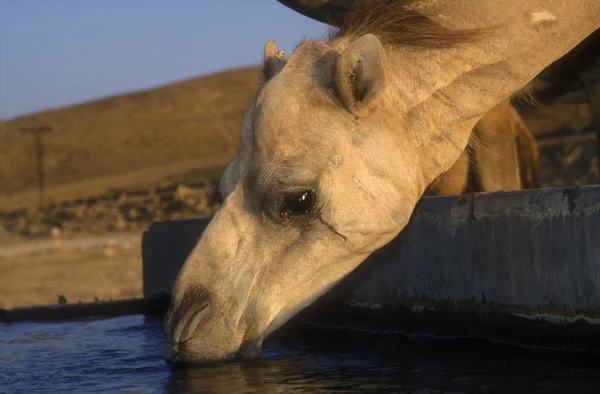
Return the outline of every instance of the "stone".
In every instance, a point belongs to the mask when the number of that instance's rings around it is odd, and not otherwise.
[[[174,199],[181,201],[185,201],[187,199],[186,198],[195,196],[198,193],[193,189],[184,185],[179,185],[176,190],[174,194]]]

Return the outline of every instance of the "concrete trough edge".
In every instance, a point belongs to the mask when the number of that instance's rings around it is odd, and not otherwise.
[[[529,348],[600,353],[600,327],[583,319],[556,324],[543,319],[533,319],[529,316],[520,316],[496,310],[483,313],[479,310],[464,308],[425,309],[421,310],[409,305],[387,306],[376,308],[358,307],[340,303],[324,307],[317,303],[299,314],[292,320],[291,324],[301,323],[313,325],[324,328],[355,330],[378,334],[394,334],[419,339],[439,339],[450,340],[479,338],[494,342]]]
[[[170,297],[167,293],[146,298],[137,298],[120,300],[65,304],[32,306],[24,307],[17,307],[9,309],[0,309],[0,323],[10,323],[26,321],[54,321],[87,318],[102,318],[132,315],[142,315],[163,314],[167,309]]]

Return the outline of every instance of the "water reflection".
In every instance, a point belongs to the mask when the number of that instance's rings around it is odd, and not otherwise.
[[[266,346],[264,360],[241,363],[228,363],[209,366],[173,369],[165,389],[171,392],[217,393],[250,392],[278,393],[285,392],[412,392],[508,392],[547,393],[552,392],[587,393],[596,392],[600,378],[600,358],[596,356],[533,351],[491,344],[480,340],[448,341],[417,341],[394,335],[371,335],[348,331],[323,330],[305,327],[294,338],[286,337],[275,338]]]
[[[169,367],[162,358],[165,343],[162,331],[162,317],[133,316],[99,320],[82,320],[69,322],[0,324],[0,392],[170,392],[217,393],[258,392],[262,393],[301,392],[387,392],[540,393],[597,393],[600,381],[600,356],[536,351],[497,345],[477,340],[451,341],[416,341],[397,335],[374,335],[346,330],[327,330],[304,326],[277,335],[266,342],[263,359],[259,361],[226,363],[191,368]]]

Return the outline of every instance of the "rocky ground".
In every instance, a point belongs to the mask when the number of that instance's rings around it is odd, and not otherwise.
[[[56,238],[49,240],[25,241],[11,247],[0,247],[0,308],[8,308],[23,306],[87,302],[133,298],[142,296],[141,236],[135,233],[112,233],[105,236],[80,237],[71,239]]]
[[[8,212],[0,212],[1,238],[19,240],[52,237],[65,237],[116,232],[137,232],[145,230],[153,221],[157,221],[212,216],[219,207],[220,202],[215,192],[216,181],[206,178],[185,184],[175,184],[159,187],[151,186],[134,190],[116,190],[107,194],[50,205],[42,208],[34,207]]]

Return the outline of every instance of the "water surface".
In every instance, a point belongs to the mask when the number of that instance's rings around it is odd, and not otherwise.
[[[163,359],[164,340],[161,317],[126,316],[117,318],[40,323],[26,322],[0,325],[0,392],[14,393],[19,392],[175,392],[235,393],[240,392],[274,393],[293,392],[338,392],[497,393],[600,393],[600,356],[531,350],[495,344],[480,340],[416,340],[393,334],[372,334],[347,330],[335,330],[304,326],[294,330],[294,335],[278,335],[265,343],[264,358],[258,361],[229,363],[193,368],[170,368]]]

